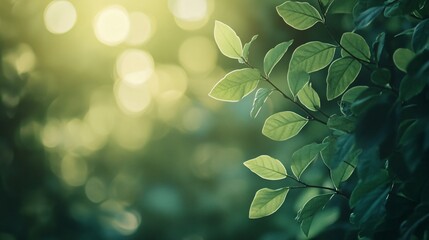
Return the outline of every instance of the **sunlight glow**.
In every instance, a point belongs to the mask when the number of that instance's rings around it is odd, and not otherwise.
[[[80,186],[84,184],[87,178],[88,174],[88,169],[87,164],[84,159],[77,158],[70,156],[66,156],[62,159],[61,164],[61,171],[62,177],[65,182],[71,186]]]
[[[114,87],[114,90],[117,102],[122,111],[127,114],[137,114],[142,112],[148,107],[151,102],[151,97],[149,85],[145,83],[137,85],[130,84],[124,81],[117,81]]]
[[[135,46],[143,44],[148,41],[151,37],[154,31],[154,29],[153,24],[151,20],[148,16],[141,12],[132,12],[129,17],[130,19],[130,31],[126,40],[127,43]]]
[[[207,0],[169,0],[169,6],[170,10],[176,18],[186,21],[199,21],[203,20],[206,16],[208,11],[208,7]]]
[[[119,44],[126,40],[130,30],[130,21],[129,16],[127,12],[123,7],[118,5],[114,5],[106,8],[101,11],[95,18],[94,23],[94,28],[95,34],[98,40],[104,44],[111,46],[114,46]]]
[[[186,40],[181,46],[179,50],[179,60],[183,67],[187,70],[192,73],[201,73],[199,74],[207,73],[211,71],[215,68],[217,60],[217,51],[216,47],[213,42],[205,37],[194,37]]]
[[[116,70],[118,75],[120,79],[130,84],[135,85],[141,84],[145,82],[150,78],[154,71],[154,61],[151,55],[144,51],[133,49],[129,50],[125,50],[118,58],[116,64]]]
[[[44,22],[46,27],[48,31],[54,34],[63,34],[71,30],[75,23],[77,19],[77,15],[76,10],[74,6],[71,2],[64,0],[57,0],[49,3],[44,12]]]
[[[89,200],[95,203],[98,203],[102,201],[106,198],[107,194],[107,190],[106,186],[100,179],[96,177],[91,177],[87,182],[85,186],[85,192]]]

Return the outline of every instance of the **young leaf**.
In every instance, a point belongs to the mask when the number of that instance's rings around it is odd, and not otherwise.
[[[370,49],[368,45],[363,37],[355,33],[349,32],[347,32],[342,35],[340,42],[341,46],[345,48],[348,51],[346,51],[342,48],[341,53],[342,57],[350,56],[350,54],[357,58],[361,60],[370,61],[371,53],[370,54]]]
[[[387,170],[379,170],[379,172],[375,175],[363,182],[361,181],[357,184],[352,193],[349,200],[349,205],[352,209],[360,199],[368,193],[372,191],[380,186],[385,184],[387,183],[389,178]]]
[[[306,2],[298,2],[286,1],[286,2],[276,7],[278,13],[288,25],[298,30],[305,30],[310,28],[318,22],[324,22],[319,12],[313,6]]]
[[[293,153],[292,158],[291,169],[294,175],[298,180],[302,174],[307,168],[316,158],[320,152],[321,151],[328,145],[327,143],[323,143],[319,144],[315,143],[311,143],[311,144],[304,146]]]
[[[255,69],[246,68],[244,69],[235,70],[229,73],[216,84],[213,88],[209,94],[212,98],[222,101],[236,102],[240,100],[244,97],[251,93],[257,86],[260,79],[260,75],[259,71]]]
[[[359,15],[355,20],[355,28],[356,30],[364,28],[368,26],[374,19],[380,15],[384,8],[383,6],[375,6],[377,7],[372,7],[359,14]]]
[[[278,160],[266,155],[263,155],[256,158],[244,162],[244,165],[257,175],[264,179],[271,180],[278,180],[283,179],[287,177],[287,172],[283,164]]]
[[[255,96],[250,114],[252,118],[256,118],[260,111],[263,105],[266,101],[270,95],[273,91],[274,90],[269,89],[261,88],[256,91]]]
[[[309,81],[310,79],[310,75],[306,72],[301,70],[299,71],[288,72],[288,85],[291,92],[294,97],[296,96]]]
[[[415,52],[419,52],[429,47],[429,18],[425,20],[420,22],[415,28],[415,30],[412,39],[412,45]]]
[[[301,130],[308,122],[309,120],[293,112],[288,111],[277,113],[273,115],[266,119],[262,131],[263,134],[273,140],[278,141],[283,141],[291,138],[297,135]]]
[[[331,100],[341,95],[356,78],[361,70],[361,64],[356,60],[347,56],[346,58],[341,58],[334,61],[331,65],[328,70],[327,80],[327,100]]]
[[[398,69],[404,72],[407,72],[407,67],[410,61],[415,57],[415,53],[412,51],[408,49],[404,48],[400,48],[396,50],[393,55],[393,59],[394,63]]]
[[[248,59],[250,48],[253,42],[257,39],[258,35],[254,35],[249,42],[245,43],[243,49],[243,57],[245,61],[248,61]],[[240,59],[237,60],[241,63],[244,63],[243,59],[240,58]]]
[[[293,42],[293,40],[289,40],[291,41],[281,43],[276,46],[268,51],[264,58],[264,71],[266,75],[268,77],[275,66],[281,59],[284,55]]]
[[[219,21],[215,21],[214,35],[215,41],[218,47],[224,56],[234,59],[238,59],[242,58],[243,54],[242,44],[240,39],[232,28],[225,24]]]
[[[321,105],[319,96],[316,91],[312,88],[310,83],[307,83],[299,92],[297,96],[301,103],[310,110],[313,111],[317,111],[319,108],[320,110]]]
[[[316,213],[323,209],[331,198],[335,195],[332,194],[323,194],[314,197],[307,201],[303,206],[298,212],[296,219],[297,221],[301,222],[306,219],[314,217]]]
[[[255,219],[264,217],[272,214],[278,210],[284,202],[286,197],[289,190],[288,188],[282,188],[274,190],[266,188],[264,188],[257,191],[253,200],[250,207],[249,216],[250,219]]]

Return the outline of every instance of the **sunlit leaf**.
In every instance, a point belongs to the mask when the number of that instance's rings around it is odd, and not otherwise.
[[[256,158],[244,162],[244,165],[257,175],[264,179],[271,180],[278,180],[283,179],[287,177],[287,172],[283,164],[278,160],[266,155],[263,155]]]
[[[249,42],[245,43],[243,49],[243,57],[245,61],[248,61],[249,51],[250,53],[250,48],[253,43],[258,37],[258,35],[254,35]],[[239,58],[241,59],[238,59],[240,63],[244,63],[243,59]]]
[[[277,5],[277,10],[278,14],[282,17],[285,22],[292,27],[299,30],[306,30],[314,25],[318,22],[322,22],[323,20],[319,12],[313,6],[306,2],[297,2],[288,1],[278,6]]]
[[[215,21],[214,35],[215,41],[222,54],[230,58],[236,59],[240,59],[243,55],[243,53],[242,44],[240,39],[232,28],[225,24],[219,21]]]
[[[268,51],[264,58],[264,71],[266,75],[268,77],[275,66],[281,59],[284,55],[293,42],[293,39],[289,41],[280,43],[273,48]]]
[[[356,60],[350,57],[341,58],[334,61],[331,65],[328,70],[327,83],[327,99],[331,100],[339,96],[346,91],[349,85],[355,80],[359,73],[361,69],[361,64]]]
[[[333,194],[323,194],[314,197],[307,201],[303,206],[298,212],[296,219],[297,221],[301,222],[306,219],[314,217],[317,213],[318,212],[324,208],[329,201],[333,196]]]
[[[400,48],[396,50],[393,55],[393,59],[394,63],[398,69],[404,72],[407,72],[407,67],[410,61],[415,57],[415,53],[412,51],[408,49],[404,48]]]
[[[326,143],[319,144],[315,143],[314,143],[309,144],[302,147],[293,153],[292,158],[291,169],[295,177],[299,179],[304,171],[308,168],[308,167],[316,158],[319,154],[328,144]]]
[[[341,50],[341,53],[342,57],[350,56],[350,54],[355,57],[359,59],[369,61],[371,56],[370,49],[368,45],[363,37],[355,33],[349,32],[347,32],[342,35],[340,42],[341,46],[345,48]]]
[[[383,12],[384,8],[383,6],[375,6],[377,7],[372,7],[359,14],[359,15],[355,20],[355,29],[361,29],[366,27],[377,17]]]
[[[312,88],[310,83],[308,83],[300,90],[297,96],[301,103],[310,110],[313,111],[317,111],[319,108],[320,110],[321,105],[319,96],[316,91]]]
[[[424,49],[427,49],[429,46],[429,18],[425,20],[420,22],[415,28],[415,30],[412,37],[412,44],[414,51],[418,53]]]
[[[340,184],[345,181],[348,180],[353,173],[356,167],[358,159],[358,157],[361,151],[351,151],[347,157],[349,157],[348,158],[341,162],[335,169],[331,170],[331,178],[334,185],[338,188],[339,188]]]
[[[265,103],[273,91],[274,90],[270,89],[261,88],[256,91],[253,103],[252,108],[250,112],[251,117],[256,118],[260,111],[264,103]]]
[[[246,69],[235,70],[229,73],[216,84],[209,94],[213,98],[218,100],[225,101],[235,102],[240,100],[244,97],[251,93],[257,86],[260,79],[260,74],[258,70],[248,68],[244,68]]]
[[[308,119],[301,116],[293,112],[288,111],[277,113],[273,115],[266,119],[263,128],[262,133],[266,136],[273,140],[278,141],[283,141],[291,138],[297,135],[301,130],[308,122]]]
[[[387,170],[381,170],[375,175],[374,175],[369,179],[368,179],[364,182],[360,181],[356,186],[353,191],[350,197],[349,202],[350,207],[353,208],[356,204],[363,196],[382,185],[386,184],[387,183],[389,178]]]
[[[282,188],[274,190],[266,188],[264,188],[257,191],[253,200],[250,207],[249,216],[250,219],[255,219],[264,217],[272,214],[280,208],[284,202],[286,197],[289,190],[288,188]]]
[[[310,76],[307,72],[300,70],[302,71],[298,71],[288,72],[288,85],[291,92],[294,97],[302,90],[305,85],[309,83],[310,77]]]

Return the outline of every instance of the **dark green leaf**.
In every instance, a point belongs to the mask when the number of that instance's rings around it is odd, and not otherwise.
[[[291,40],[287,42],[283,42],[277,45],[273,48],[268,51],[264,58],[264,71],[267,77],[268,76],[269,76],[271,72],[278,62],[279,62],[293,42],[293,40]]]
[[[298,222],[302,222],[306,219],[314,217],[314,215],[318,212],[322,210],[333,196],[333,194],[323,194],[314,197],[307,201],[303,206],[298,212],[296,219]]]
[[[390,69],[383,68],[379,68],[372,72],[371,77],[371,81],[377,85],[382,86],[384,86],[390,82],[391,74],[389,70]]]
[[[243,55],[243,53],[242,44],[240,39],[232,28],[225,24],[219,21],[215,21],[214,35],[215,41],[222,54],[230,58],[236,59],[240,59]]]
[[[425,20],[420,22],[415,28],[415,30],[412,38],[412,42],[413,48],[415,52],[419,52],[424,49],[428,48],[429,44],[429,18]]]
[[[260,111],[264,103],[266,102],[270,95],[273,91],[272,89],[259,88],[256,92],[251,111],[250,113],[251,117],[256,118]]]
[[[331,170],[331,178],[333,183],[335,187],[339,188],[341,183],[349,179],[350,177],[353,173],[356,167],[357,163],[358,156],[360,153],[360,151],[353,151],[348,154],[348,159],[341,162],[335,169]]]
[[[287,172],[283,164],[278,160],[266,155],[263,155],[256,158],[244,162],[244,165],[257,175],[264,179],[271,180],[278,180],[283,179],[287,177]]]
[[[284,202],[286,197],[289,190],[288,188],[282,188],[274,190],[266,188],[264,188],[257,191],[253,200],[250,207],[249,214],[249,219],[255,219],[264,217],[272,214],[280,208]]]
[[[323,20],[320,14],[313,6],[306,2],[298,2],[287,1],[276,8],[278,13],[283,19],[287,24],[296,29],[301,30],[306,30],[314,25],[318,22],[322,22]]]
[[[299,179],[301,175],[307,168],[316,158],[319,154],[328,144],[326,143],[319,144],[315,143],[311,143],[311,144],[304,146],[293,153],[292,158],[291,168],[293,173],[295,177]]]
[[[385,44],[385,42],[386,34],[383,32],[379,34],[376,39],[372,46],[373,53],[375,60],[375,62],[379,63],[381,59]]]
[[[308,122],[308,119],[301,116],[293,112],[288,111],[277,113],[273,115],[266,119],[263,128],[262,133],[266,136],[273,140],[278,141],[283,141],[291,138],[297,135],[301,130]]]
[[[421,92],[422,92],[426,84],[424,81],[420,81],[420,79],[410,78],[412,77],[406,76],[401,80],[399,91],[400,98],[404,101],[408,101],[409,100],[413,97],[417,95]]]
[[[367,179],[364,181],[361,180],[356,186],[353,191],[349,200],[349,204],[351,208],[355,207],[356,203],[363,197],[370,192],[383,185],[387,183],[389,179],[388,172],[385,170],[378,170],[380,171],[376,174],[371,176],[371,178]]]
[[[344,116],[339,116],[334,114],[328,119],[327,126],[332,129],[335,130],[344,131],[342,132],[351,133],[355,128],[355,124],[356,126],[355,120],[350,117]]]
[[[361,13],[360,14],[355,20],[355,29],[361,29],[366,27],[376,18],[380,15],[384,8],[383,6],[375,6],[377,7],[372,7],[368,9]]]
[[[223,101],[235,102],[240,100],[244,97],[251,93],[257,86],[261,77],[259,71],[254,69],[246,68],[245,69],[235,70],[229,73],[216,84],[213,88],[209,94],[212,98]]]
[[[355,80],[359,73],[361,69],[361,64],[356,60],[350,57],[341,58],[334,61],[331,65],[328,70],[327,83],[327,99],[331,100],[339,96],[346,91],[349,85]]]

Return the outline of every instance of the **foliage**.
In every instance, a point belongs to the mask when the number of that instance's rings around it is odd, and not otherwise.
[[[289,190],[315,188],[326,192],[307,201],[298,212],[297,219],[304,233],[308,236],[314,216],[332,202],[338,196],[348,201],[348,207],[342,211],[350,216],[349,220],[339,220],[338,224],[350,223],[345,231],[362,237],[388,239],[398,238],[407,239],[427,239],[429,235],[429,189],[429,178],[427,174],[429,167],[429,113],[427,109],[429,101],[429,36],[428,31],[429,4],[427,0],[362,0],[356,1],[321,0],[317,1],[287,1],[277,7],[277,12],[287,25],[297,30],[305,30],[320,25],[331,38],[332,42],[322,42],[314,39],[294,48],[289,63],[287,74],[288,89],[280,88],[269,75],[294,42],[293,39],[280,43],[266,53],[263,62],[263,71],[253,66],[248,58],[251,45],[256,36],[241,50],[241,41],[233,29],[218,21],[215,25],[214,35],[219,48],[225,56],[239,60],[246,68],[230,72],[212,89],[211,96],[222,101],[237,101],[249,94],[259,86],[269,85],[256,90],[251,116],[255,117],[274,91],[278,93],[299,110],[291,109],[270,115],[263,125],[262,134],[275,141],[285,141],[298,135],[302,129],[313,122],[325,125],[330,131],[323,141],[308,144],[289,155],[291,175],[280,161],[265,155],[248,161],[244,165],[261,177],[270,180],[291,179],[284,187],[274,190],[263,188],[257,192],[250,207],[249,218],[258,218],[270,215],[277,211],[284,202]],[[331,176],[330,184],[321,183],[314,185],[307,182],[301,177],[320,155]],[[340,39],[335,37],[328,24],[330,15],[339,13],[354,14],[355,31],[344,30]],[[321,75],[311,74],[328,67],[325,86],[326,95],[315,90],[312,85]],[[328,114],[322,105],[320,97],[339,102],[338,108]],[[388,28],[390,21],[401,19],[404,23],[393,35]],[[351,10],[350,3],[355,6]]]

